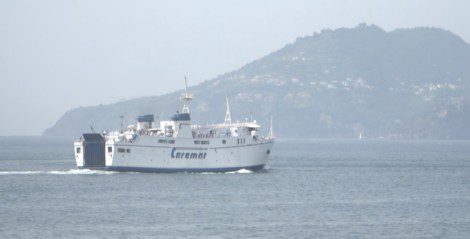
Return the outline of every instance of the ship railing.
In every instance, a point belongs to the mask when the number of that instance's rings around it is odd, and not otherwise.
[[[193,138],[201,139],[208,138],[235,138],[244,136],[257,137],[259,136],[255,135],[252,135],[242,131],[237,134],[233,134],[230,132],[224,133],[226,132],[219,132],[214,134],[197,132],[198,131],[193,131],[193,135],[192,133]]]
[[[84,139],[83,137],[78,138],[80,139],[76,139],[75,138],[74,143],[83,143]]]

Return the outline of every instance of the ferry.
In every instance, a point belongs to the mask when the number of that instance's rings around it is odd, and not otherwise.
[[[104,131],[100,133],[84,133],[82,137],[74,142],[74,152],[77,168],[82,169],[92,169],[118,171],[143,172],[229,172],[244,169],[252,171],[257,171],[265,167],[268,161],[275,138],[273,133],[271,117],[271,126],[267,136],[259,135],[260,125],[254,120],[239,122],[232,122],[229,101],[226,97],[226,109],[224,122],[220,124],[202,126],[192,124],[189,104],[194,96],[188,92],[186,78],[185,80],[185,90],[182,96],[184,102],[182,111],[175,114],[170,120],[155,122],[155,118],[152,114],[137,116],[137,125],[130,125],[124,128],[122,122],[120,130],[108,132]]]

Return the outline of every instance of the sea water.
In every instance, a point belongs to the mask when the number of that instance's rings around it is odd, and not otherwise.
[[[374,140],[277,140],[271,154],[271,160],[266,169],[255,173],[245,170],[227,173],[181,173],[167,174],[145,173],[122,173],[75,169],[72,141],[67,139],[56,139],[36,137],[0,137],[0,238],[289,238],[470,238],[470,141],[404,141]]]

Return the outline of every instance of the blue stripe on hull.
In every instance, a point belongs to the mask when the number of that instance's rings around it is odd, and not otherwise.
[[[243,169],[249,170],[252,171],[257,171],[262,169],[265,165],[263,164],[264,165],[259,165],[244,167],[239,167],[217,168],[155,168],[133,167],[106,167],[106,169],[105,170],[125,172],[148,172],[165,173],[188,172],[230,172],[237,171]]]

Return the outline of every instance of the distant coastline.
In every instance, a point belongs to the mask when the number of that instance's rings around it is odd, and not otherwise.
[[[202,124],[214,122],[224,114],[223,104],[218,99],[228,96],[233,103],[233,116],[251,115],[266,126],[269,118],[273,115],[276,131],[280,137],[325,138],[358,138],[361,134],[366,138],[423,139],[470,139],[470,72],[470,45],[453,33],[440,28],[424,27],[401,29],[387,32],[374,25],[362,24],[350,29],[324,30],[311,36],[302,37],[280,49],[235,71],[224,74],[190,88],[199,96],[194,102],[197,112],[195,118],[200,119]],[[78,136],[89,129],[91,124],[97,130],[117,128],[120,123],[119,116],[124,115],[129,122],[142,113],[159,115],[163,118],[169,118],[177,109],[173,101],[182,91],[177,91],[173,93],[122,101],[112,104],[75,108],[67,112],[51,127],[44,131],[44,136]]]

